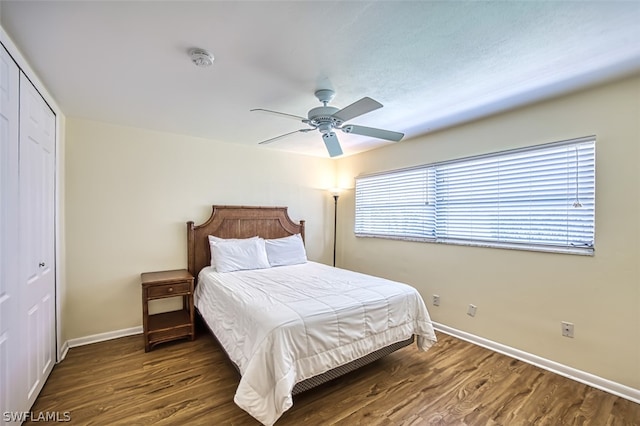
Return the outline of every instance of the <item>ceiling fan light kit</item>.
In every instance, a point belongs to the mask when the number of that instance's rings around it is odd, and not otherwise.
[[[333,130],[337,129],[349,133],[397,142],[403,138],[404,133],[356,125],[342,125],[347,121],[382,107],[383,105],[369,97],[365,97],[344,108],[340,109],[327,105],[335,97],[335,91],[328,89],[320,89],[315,92],[315,96],[324,105],[311,109],[308,113],[306,118],[300,116],[259,108],[249,110],[253,112],[264,112],[300,121],[311,127],[301,129],[259,142],[259,144],[268,144],[295,133],[301,132],[305,133],[310,131],[317,130],[322,134],[323,141],[330,157],[335,157],[343,154],[338,138]]]

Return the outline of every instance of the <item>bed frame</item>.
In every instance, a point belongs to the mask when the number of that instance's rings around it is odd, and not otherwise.
[[[299,233],[305,241],[305,221],[301,219],[298,225],[288,217],[287,207],[218,206],[213,205],[210,219],[200,225],[195,225],[193,221],[187,222],[188,271],[197,279],[200,270],[210,264],[210,251],[208,239],[209,235],[225,238],[247,238],[258,236],[267,239],[281,238]],[[411,344],[414,340],[413,336],[408,339],[383,348],[361,358],[321,374],[297,383],[292,391],[293,395],[310,389],[347,373],[387,355],[403,347]],[[238,372],[238,366],[227,356]]]

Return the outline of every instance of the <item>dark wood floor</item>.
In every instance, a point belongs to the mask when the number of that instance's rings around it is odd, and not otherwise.
[[[282,416],[276,425],[565,425],[640,425],[640,405],[446,335],[438,333],[439,342],[426,353],[418,352],[415,346],[410,346],[359,370],[296,397],[292,408]],[[232,402],[239,378],[211,336],[200,333],[197,339],[160,345],[150,353],[145,353],[142,336],[133,336],[71,349],[63,362],[56,366],[32,409],[33,414],[50,411],[69,412],[73,425],[259,425],[256,421]],[[46,424],[41,421],[26,424]]]

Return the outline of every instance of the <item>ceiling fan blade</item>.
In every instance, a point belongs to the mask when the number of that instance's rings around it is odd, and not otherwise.
[[[359,116],[375,110],[381,108],[383,105],[376,101],[368,97],[365,97],[342,109],[333,114],[332,117],[336,118],[342,122],[345,122],[349,120]]]
[[[294,119],[299,121],[306,120],[306,118],[304,117],[299,116],[291,114],[270,110],[259,108],[255,109],[251,109],[250,112],[262,112],[287,118]]]
[[[268,144],[276,141],[292,134],[300,132],[308,132],[316,129],[309,128],[311,129],[301,129],[291,132],[272,138],[259,142],[259,144]]]
[[[400,141],[404,137],[403,133],[380,129],[362,126],[353,125],[342,126],[341,130],[346,133],[351,133],[359,135],[374,137],[375,138],[393,141]]]
[[[329,133],[325,133],[321,135],[330,157],[334,157],[339,156],[343,154],[340,144],[334,131]]]

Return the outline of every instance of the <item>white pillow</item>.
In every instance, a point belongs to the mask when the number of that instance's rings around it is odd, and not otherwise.
[[[265,240],[266,251],[269,262],[271,266],[279,266],[299,264],[308,262],[303,241],[300,234],[295,234],[288,237],[273,239],[269,239]]]
[[[246,239],[226,239],[210,235],[209,234],[208,238],[210,247],[210,265],[215,268],[214,252],[213,248],[215,244],[222,242],[227,242],[231,241],[234,242],[246,240]],[[254,236],[247,239],[258,239],[259,237],[258,236]]]
[[[265,248],[265,240],[261,238],[252,238],[236,241],[231,241],[217,242],[213,247],[214,259],[215,267],[218,272],[230,272],[239,270],[262,269],[270,267]]]

